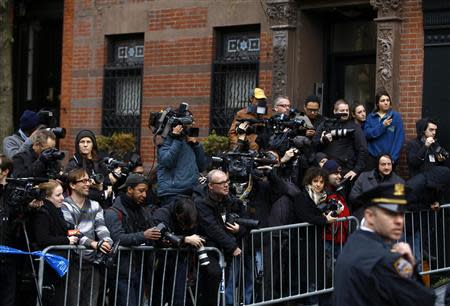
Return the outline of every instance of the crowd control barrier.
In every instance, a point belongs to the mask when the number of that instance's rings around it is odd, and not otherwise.
[[[181,306],[190,305],[199,305],[202,294],[201,278],[206,274],[214,259],[217,265],[218,283],[217,295],[214,296],[216,302],[209,305],[224,305],[224,282],[222,278],[225,267],[224,257],[220,251],[215,248],[205,248],[209,257],[200,262],[195,249],[154,248],[149,246],[128,247],[120,247],[113,261],[107,257],[95,257],[94,263],[84,259],[92,251],[80,246],[49,246],[42,252],[55,254],[68,258],[70,267],[67,274],[62,278],[54,273],[50,267],[40,260],[38,274],[38,289],[44,305],[71,305],[94,306],[100,305],[115,306],[127,306],[146,305],[150,306],[177,305]],[[36,306],[41,306],[38,300]]]

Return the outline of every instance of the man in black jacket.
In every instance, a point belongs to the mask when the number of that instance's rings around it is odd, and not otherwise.
[[[48,172],[51,168],[56,170],[59,168],[58,161],[64,155],[59,150],[59,155],[54,153],[56,141],[56,138],[52,131],[44,130],[37,130],[30,138],[32,146],[25,149],[25,151],[18,153],[13,157],[13,171],[12,176],[16,178],[29,177],[47,177]]]
[[[125,184],[120,188],[126,188],[126,192],[121,194],[115,200],[113,206],[104,212],[105,218],[105,223],[109,230],[112,238],[116,242],[120,241],[120,245],[128,247],[141,245],[153,241],[159,240],[161,236],[160,232],[156,228],[151,226],[151,217],[144,206],[148,189],[148,183],[146,179],[143,175],[131,173],[127,178]],[[119,305],[139,305],[138,297],[140,287],[142,290],[142,283],[140,279],[141,271],[141,253],[137,252],[132,255],[133,262],[130,266],[130,256],[132,251],[123,251],[120,258],[117,301]],[[114,273],[113,277],[117,277]]]
[[[224,252],[226,258],[231,264],[231,258],[240,256],[242,251],[240,247],[241,239],[246,231],[245,227],[236,223],[231,223],[227,222],[227,217],[231,213],[235,213],[243,217],[244,213],[243,205],[240,200],[230,194],[229,186],[230,182],[227,174],[220,170],[211,170],[207,176],[207,184],[194,189],[194,198],[199,214],[199,233],[206,238],[207,246],[215,247]],[[232,303],[231,296],[227,287],[227,304]],[[215,258],[215,254],[209,254],[212,265]],[[252,288],[246,284],[246,297]],[[246,276],[247,282],[252,280]],[[231,280],[232,276],[225,279]],[[227,283],[228,287],[233,284]],[[217,292],[217,290],[211,292]]]
[[[365,165],[367,157],[367,143],[363,132],[360,126],[350,119],[349,106],[346,101],[341,99],[336,102],[334,108],[334,118],[323,121],[318,128],[316,133],[313,139],[313,143],[316,147],[317,151],[326,153],[329,159],[335,159],[343,167],[344,179],[348,178],[352,180],[365,169]],[[345,129],[347,130],[345,134]]]
[[[417,138],[409,141],[407,144],[407,157],[409,172],[411,177],[406,183],[413,191],[410,196],[409,202],[412,209],[415,210],[439,207],[440,196],[450,187],[450,170],[445,164],[448,153],[438,144],[436,135],[438,127],[437,123],[427,118],[416,121]],[[432,195],[424,199],[425,194]],[[427,188],[432,192],[425,192]]]

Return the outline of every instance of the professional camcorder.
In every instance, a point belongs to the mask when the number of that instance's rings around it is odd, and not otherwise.
[[[57,137],[55,138],[61,139],[65,137],[66,133],[66,129],[61,127],[56,127],[54,126],[56,121],[52,111],[41,109],[37,114],[39,118],[40,123],[46,126],[44,129],[53,132],[53,134]]]
[[[259,224],[259,220],[252,219],[242,218],[236,213],[228,213],[226,216],[226,222],[233,224],[234,223],[245,226],[249,228],[258,228]]]
[[[183,242],[183,238],[177,235],[173,234],[165,224],[161,222],[156,227],[156,229],[160,231],[161,235],[161,240],[165,240],[169,242],[172,246],[176,247],[180,247],[181,246]]]
[[[47,178],[31,178],[7,178],[7,202],[10,206],[15,207],[27,206],[31,202],[34,200],[44,200],[46,196],[45,190],[42,190],[37,187],[38,184],[49,181]]]
[[[189,110],[189,104],[185,102],[182,102],[177,109],[173,110],[170,106],[163,111],[155,113],[151,113],[149,119],[149,125],[154,135],[160,135],[165,138],[172,130],[172,128],[178,125],[182,125],[183,127],[182,135],[192,137],[198,137],[199,128],[188,127],[195,121],[192,114]]]

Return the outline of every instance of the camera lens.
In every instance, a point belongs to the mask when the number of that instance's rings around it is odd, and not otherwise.
[[[206,266],[210,264],[209,258],[206,251],[204,245],[197,250],[198,259],[201,266]]]

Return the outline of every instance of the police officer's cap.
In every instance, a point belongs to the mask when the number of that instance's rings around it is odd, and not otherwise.
[[[406,189],[405,185],[400,183],[392,184],[393,183],[385,184],[380,184],[373,188],[365,192],[358,197],[357,201],[365,207],[370,207],[374,206],[378,207],[394,212],[405,212],[407,208]]]

